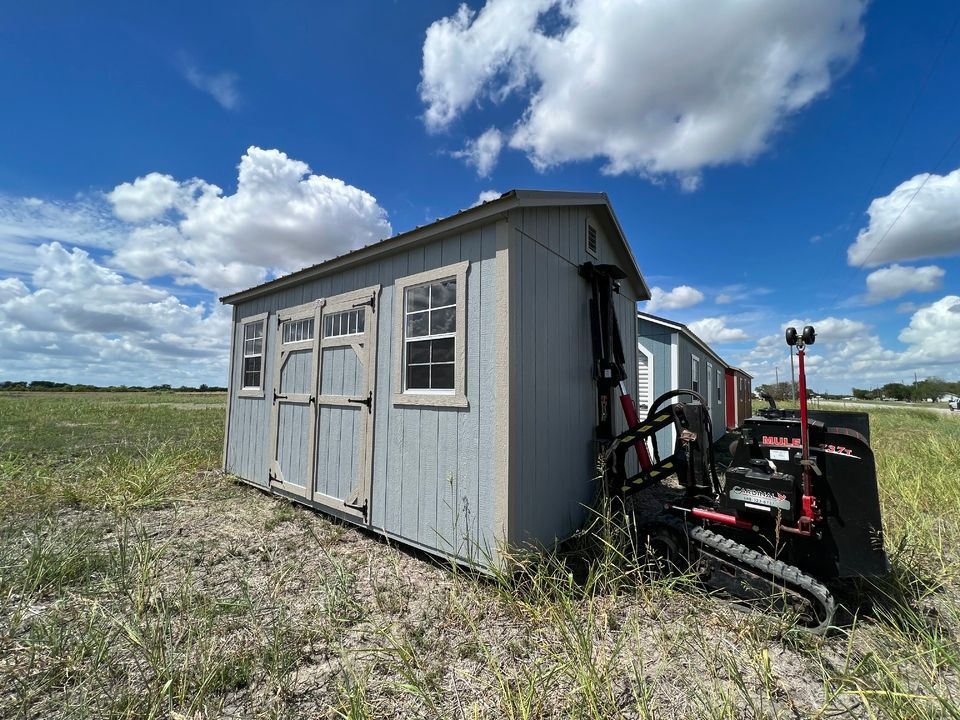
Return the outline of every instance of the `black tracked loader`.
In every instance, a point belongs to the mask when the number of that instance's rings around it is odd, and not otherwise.
[[[732,461],[723,473],[717,473],[709,408],[703,397],[691,390],[675,389],[655,399],[645,417],[637,419],[631,398],[625,399],[623,354],[611,299],[622,276],[615,266],[587,264],[580,271],[592,283],[594,293],[590,306],[599,415],[597,435],[606,463],[605,490],[610,497],[625,499],[675,476],[681,489],[656,517],[645,518],[642,540],[652,558],[668,567],[692,570],[706,587],[719,590],[745,605],[765,604],[796,613],[800,623],[813,632],[825,632],[833,620],[836,605],[829,587],[841,580],[880,576],[890,572],[884,545],[875,464],[869,441],[869,421],[867,413],[808,410],[804,353],[817,339],[813,326],[786,329],[786,342],[798,350],[800,410],[777,409],[774,403],[743,422],[732,446]],[[614,436],[609,414],[614,389],[618,389],[629,429]],[[673,426],[676,440],[668,454],[661,454],[655,433]],[[627,470],[628,459],[632,450],[636,455],[635,473]]]

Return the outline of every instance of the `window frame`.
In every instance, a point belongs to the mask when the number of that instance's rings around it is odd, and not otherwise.
[[[718,367],[716,369],[717,404],[722,406],[723,402],[723,398],[725,389],[722,381],[723,377],[723,373],[722,368]]]
[[[242,319],[238,324],[239,330],[239,379],[237,397],[264,398],[264,383],[266,372],[266,365],[268,326],[267,322],[269,313],[262,313]],[[262,334],[261,351],[259,355],[261,359],[259,386],[244,386],[245,366],[246,357],[255,357],[256,355],[245,355],[245,336],[247,326],[257,324],[261,324]]]
[[[692,353],[690,354],[691,361],[691,374],[690,389],[695,392],[700,393],[700,382],[699,377],[701,360],[699,356]]]
[[[642,355],[647,359],[648,377],[648,398],[649,402],[644,403],[644,398],[639,398],[639,389],[637,395],[637,401],[638,409],[642,409],[645,404],[648,411],[656,397],[654,386],[655,371],[654,366],[654,354],[638,340],[638,385],[639,383],[639,356]]]
[[[465,380],[466,371],[467,276],[470,262],[463,261],[400,278],[395,281],[393,294],[394,312],[393,405],[408,406],[468,408]],[[452,390],[428,389],[406,389],[406,295],[408,289],[437,282],[449,278],[456,279],[455,331],[448,336],[454,337],[454,386]]]
[[[316,332],[316,318],[312,315],[303,315],[303,316],[281,319],[278,320],[279,345],[286,347],[306,343],[312,343]],[[287,326],[293,323],[308,323],[311,330],[310,337],[303,337],[287,340],[285,336]]]

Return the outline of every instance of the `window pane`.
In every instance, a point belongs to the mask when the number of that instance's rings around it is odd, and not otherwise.
[[[432,345],[432,362],[436,363],[441,362],[454,362],[454,348],[455,338],[448,338],[431,341]]]
[[[429,382],[430,370],[430,365],[410,365],[407,370],[407,389],[428,389],[430,386]]]
[[[430,335],[455,332],[456,327],[456,307],[450,307],[439,310],[432,310],[430,313]]]
[[[431,285],[431,307],[435,308],[450,305],[454,305],[456,301],[456,280],[452,278]]]
[[[407,364],[426,364],[430,362],[430,341],[423,341],[411,342],[407,344]]]
[[[260,387],[261,356],[244,358],[243,387]]]
[[[263,325],[262,321],[248,324],[244,326],[244,339],[249,340],[262,337],[262,331]]]
[[[444,363],[446,364],[430,365],[432,378],[431,385],[432,389],[454,389],[454,363]]]
[[[253,340],[253,353],[258,355],[262,353],[262,337],[258,337]]]
[[[357,310],[358,316],[358,320],[357,333],[364,333],[365,323],[365,312],[362,308]]]
[[[429,286],[408,288],[406,292],[407,300],[407,305],[406,310],[409,312],[428,309],[429,305]]]
[[[428,312],[420,312],[407,315],[406,324],[406,337],[410,338],[415,337],[422,337],[428,335]]]

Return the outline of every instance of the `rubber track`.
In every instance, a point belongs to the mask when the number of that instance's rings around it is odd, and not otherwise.
[[[694,525],[686,525],[679,517],[663,514],[658,516],[650,523],[665,525],[722,555],[728,557],[733,563],[742,565],[765,577],[773,577],[790,587],[796,592],[819,604],[823,620],[816,626],[804,625],[805,629],[815,634],[823,634],[828,630],[836,611],[835,601],[829,590],[813,578],[803,573],[796,567],[775,559],[700,526]]]
[[[689,535],[698,542],[757,572],[763,576],[776,578],[796,592],[819,604],[822,612],[820,623],[816,626],[804,625],[806,629],[815,634],[823,634],[830,626],[836,610],[835,600],[829,590],[813,578],[801,572],[798,568],[759,552],[700,526],[691,526],[688,531]]]

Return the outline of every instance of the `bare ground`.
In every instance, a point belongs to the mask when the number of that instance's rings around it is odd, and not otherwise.
[[[207,498],[142,512],[126,521],[96,510],[63,510],[47,532],[51,538],[82,529],[106,561],[72,592],[50,594],[50,602],[33,602],[26,610],[10,597],[0,605],[3,626],[0,669],[0,715],[7,717],[663,717],[809,717],[819,713],[864,715],[863,696],[843,683],[846,670],[874,650],[851,647],[842,632],[824,641],[790,629],[785,622],[736,611],[692,588],[660,582],[583,597],[536,585],[536,577],[515,588],[394,546],[367,533],[208,473],[204,479],[225,488]],[[26,553],[33,542],[26,530],[20,540]],[[76,636],[56,638],[57,627]]]

